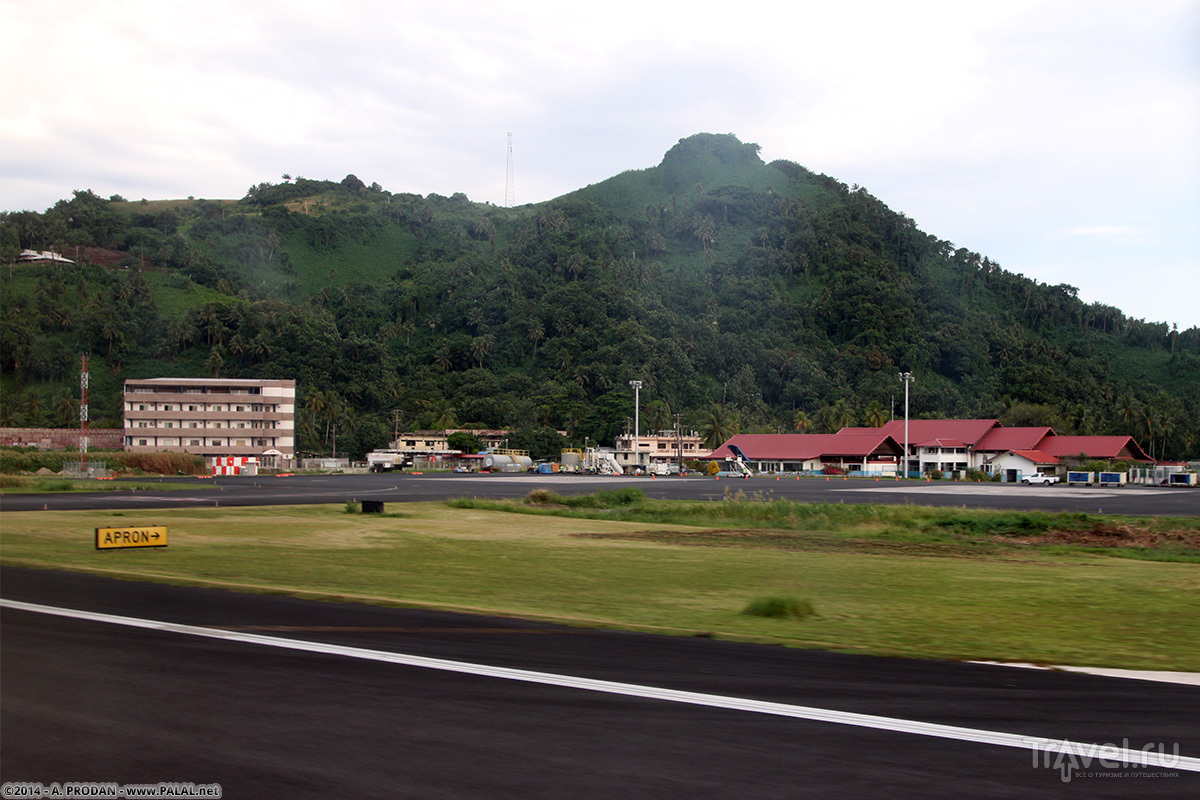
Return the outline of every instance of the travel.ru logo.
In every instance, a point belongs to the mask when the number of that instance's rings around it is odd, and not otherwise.
[[[1178,741],[1168,754],[1166,743],[1149,743],[1139,750],[1131,749],[1127,738],[1119,745],[1111,743],[1097,744],[1028,737],[1022,740],[1032,748],[1032,767],[1059,769],[1061,782],[1068,783],[1082,770],[1088,770],[1095,764],[1109,770],[1143,767],[1174,768],[1180,765],[1181,758]]]

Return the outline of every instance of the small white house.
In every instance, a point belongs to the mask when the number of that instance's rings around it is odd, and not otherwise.
[[[1063,464],[1057,457],[1035,450],[1009,450],[988,460],[984,466],[985,472],[992,475],[1001,474],[1003,482],[1019,482],[1026,476],[1037,473],[1056,474]]]

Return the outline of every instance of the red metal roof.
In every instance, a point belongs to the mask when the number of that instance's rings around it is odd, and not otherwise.
[[[732,437],[707,457],[716,459],[733,456],[730,444],[736,445],[749,459],[791,461],[816,459],[825,456],[837,457],[844,456],[864,458],[875,454],[900,456],[903,448],[893,438],[877,429],[867,429],[872,432],[868,434],[841,433],[833,434],[739,434]]]
[[[1105,459],[1126,459],[1144,461],[1152,461],[1132,436],[1048,436],[1038,445],[1038,449],[1048,454],[1063,457],[1085,455],[1090,458]]]
[[[1011,453],[1027,459],[1036,465],[1056,465],[1061,463],[1060,459],[1054,456],[1038,450],[1012,450],[1010,449],[996,456],[1007,454]]]
[[[1036,450],[1040,442],[1048,435],[1054,435],[1053,429],[1049,427],[997,427],[990,430],[974,447],[978,451],[997,452],[1031,450]]]
[[[1001,426],[998,420],[963,420],[953,419],[927,420],[909,419],[908,424],[908,441],[910,445],[923,446],[974,446],[993,429]],[[888,422],[880,429],[846,428],[842,432],[860,432],[876,430],[891,436],[903,445],[905,432],[905,421],[901,419]],[[955,445],[941,444],[937,440],[950,440],[960,442]]]

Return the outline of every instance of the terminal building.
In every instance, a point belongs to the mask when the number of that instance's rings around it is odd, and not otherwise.
[[[261,463],[283,468],[290,466],[295,458],[295,380],[166,378],[125,381],[123,400],[123,428],[125,449],[134,452],[176,451],[192,453],[210,459],[233,457],[257,457]]]

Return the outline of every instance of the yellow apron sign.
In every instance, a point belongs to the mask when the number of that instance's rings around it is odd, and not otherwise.
[[[96,549],[111,549],[141,547],[166,547],[168,543],[168,529],[164,526],[152,527],[95,528]]]

